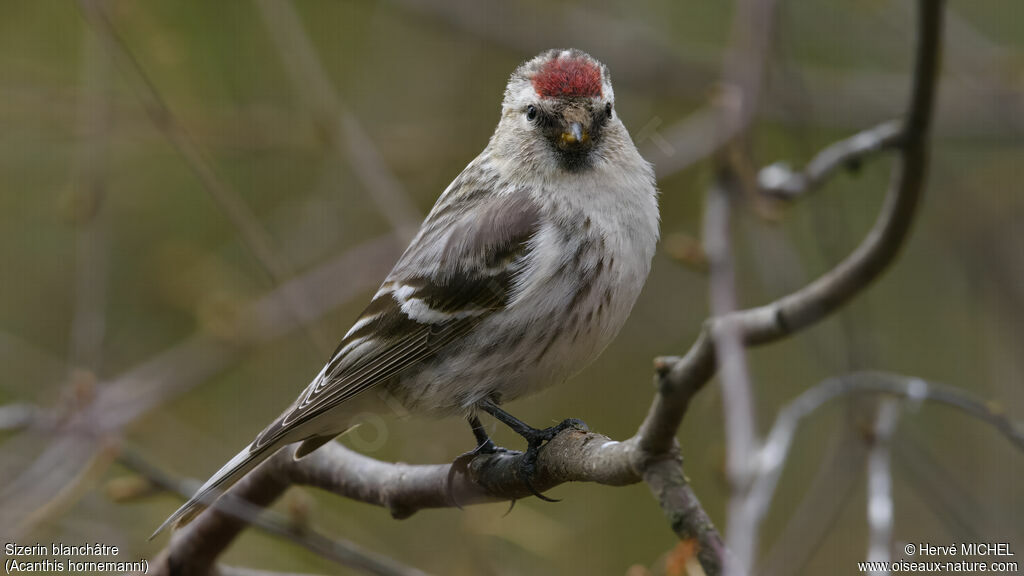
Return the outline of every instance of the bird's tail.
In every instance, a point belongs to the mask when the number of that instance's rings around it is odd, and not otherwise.
[[[191,498],[161,524],[149,538],[151,540],[167,528],[172,525],[176,528],[186,525],[208,506],[212,504],[219,496],[255,467],[272,455],[282,446],[283,442],[272,442],[256,449],[251,445],[242,450],[201,486]]]

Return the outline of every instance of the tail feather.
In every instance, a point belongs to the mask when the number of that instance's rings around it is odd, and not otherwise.
[[[210,505],[225,491],[233,485],[246,474],[277,451],[282,443],[274,442],[259,448],[254,451],[250,451],[251,445],[242,450],[201,486],[191,498],[161,524],[148,539],[151,540],[172,525],[177,529],[187,524]]]
[[[222,493],[227,490],[249,472],[284,446],[294,442],[301,442],[295,458],[304,456],[329,442],[340,434],[335,429],[323,427],[324,422],[301,422],[286,426],[281,425],[289,410],[262,432],[256,440],[236,455],[202,485],[190,499],[176,511],[150,536],[150,541],[170,526],[178,528],[187,524],[207,507],[213,504]],[[377,401],[372,396],[362,395],[365,400],[361,402],[354,398],[346,402],[345,412],[341,412],[338,407],[333,408],[331,420],[325,424],[351,421],[350,415],[373,410]]]

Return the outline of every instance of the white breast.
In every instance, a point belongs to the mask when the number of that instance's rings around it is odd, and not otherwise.
[[[562,382],[591,363],[617,334],[625,322],[647,278],[658,237],[657,195],[649,166],[636,154],[630,168],[604,169],[574,174],[562,181],[548,179],[525,186],[542,206],[543,222],[534,237],[514,295],[507,308],[486,318],[460,347],[402,381],[410,409],[439,413],[469,408],[484,398],[498,395],[504,402]]]
[[[542,190],[537,201],[547,204],[547,213],[563,215],[546,223],[534,238],[533,260],[521,279],[523,290],[514,301],[504,322],[517,325],[528,333],[523,346],[506,352],[510,361],[524,366],[517,376],[503,383],[503,397],[511,399],[563,381],[592,362],[615,337],[625,322],[647,278],[658,237],[656,190],[644,173],[631,178],[620,172],[615,174],[594,174],[575,189]],[[585,281],[592,281],[592,286],[580,286]]]

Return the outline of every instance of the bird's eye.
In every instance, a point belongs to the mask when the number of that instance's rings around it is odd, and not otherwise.
[[[528,121],[533,121],[537,118],[538,112],[536,107],[532,105],[529,105],[526,110],[526,117]]]
[[[613,113],[613,107],[611,102],[607,103],[605,108],[606,114],[608,118],[611,118]]]

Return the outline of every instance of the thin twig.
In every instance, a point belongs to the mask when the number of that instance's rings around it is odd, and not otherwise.
[[[317,576],[317,575],[302,573],[288,573],[254,569],[230,565],[219,564],[214,567],[213,576]]]
[[[868,478],[867,513],[869,536],[867,561],[888,564],[892,558],[890,551],[894,512],[892,488],[891,453],[891,440],[898,424],[901,408],[900,402],[892,398],[884,398],[879,406],[872,437],[872,446],[868,461],[867,474]],[[888,576],[888,571],[874,573],[882,576]]]
[[[872,230],[854,252],[830,271],[807,286],[766,306],[732,313],[709,320],[686,355],[681,358],[660,358],[659,392],[639,432],[641,448],[655,454],[667,452],[674,445],[676,432],[692,395],[709,381],[717,369],[713,336],[723,324],[735,326],[747,346],[775,341],[795,333],[829,315],[873,282],[896,258],[909,232],[923,186],[927,163],[927,134],[935,97],[934,93],[938,67],[942,3],[920,0],[920,20],[911,97],[901,136],[900,161],[881,211]],[[753,562],[750,557],[738,559],[742,563]]]
[[[329,78],[299,16],[290,1],[258,0],[257,7],[276,47],[295,94],[311,108],[318,126],[334,127],[335,134],[330,143],[336,152],[346,151],[348,156],[344,156],[360,181],[370,199],[384,218],[388,220],[394,230],[407,239],[411,239],[422,220],[422,216],[396,177],[388,168],[382,156],[357,118],[345,105]]]
[[[0,405],[0,431],[8,432],[17,431],[36,426],[41,419],[39,408],[31,404],[25,403],[12,403],[10,404]]]
[[[756,571],[760,576],[778,576],[803,573],[805,566],[835,525],[845,507],[853,495],[865,468],[867,451],[861,435],[854,424],[852,411],[848,410],[836,436],[822,459],[815,476],[799,504],[786,519],[785,526],[777,535]]]
[[[757,436],[753,394],[740,327],[736,324],[722,323],[715,326],[711,333],[717,363],[721,368],[722,398],[727,460],[726,465],[730,488],[726,545],[733,555],[726,564],[724,573],[728,575],[747,574],[750,570],[757,539],[753,527],[744,522],[742,505],[748,485],[749,467],[760,441]],[[729,221],[731,205],[737,198],[735,177],[729,169],[722,167],[707,197],[704,221],[705,238],[704,245],[709,259],[711,311],[714,316],[723,317],[737,310],[735,272],[731,250]]]
[[[63,474],[65,479],[81,477],[81,473],[103,448],[106,438],[119,435],[125,427],[164,402],[196,387],[235,362],[245,351],[283,336],[302,326],[281,301],[289,291],[309,294],[312,319],[318,318],[377,285],[377,279],[385,274],[402,249],[393,235],[387,235],[354,247],[340,256],[299,276],[242,309],[238,319],[246,323],[235,328],[235,332],[251,336],[226,341],[211,334],[198,333],[107,381],[101,381],[94,399],[78,411],[64,416],[51,428],[61,436],[34,459],[37,463],[18,466],[18,475],[0,490],[0,526],[16,532],[31,527],[32,512],[68,488],[65,483],[55,481]],[[32,481],[40,474],[45,475],[45,482]],[[353,275],[351,270],[360,270],[361,274]]]
[[[78,125],[76,150],[69,188],[68,217],[74,228],[74,281],[72,285],[73,312],[69,330],[68,364],[71,369],[61,408],[72,411],[93,396],[100,367],[106,326],[109,249],[107,237],[108,219],[105,200],[109,133],[112,122],[111,87],[111,46],[103,35],[85,34],[83,38],[79,101],[76,111]],[[91,478],[106,459],[99,453],[83,457],[76,453],[79,441],[56,442],[32,462],[22,466],[17,475],[0,490],[0,502],[10,503],[0,513],[0,524],[16,535],[27,527],[63,509],[81,493],[76,488],[84,478]],[[0,410],[0,428],[17,429],[54,426],[62,419],[55,411],[45,411],[25,404],[7,406]]]
[[[700,558],[706,573],[717,576],[724,566],[726,574],[747,574],[756,545],[756,538],[740,520],[742,496],[745,492],[748,477],[747,468],[758,444],[751,385],[746,362],[742,329],[738,325],[723,323],[715,326],[709,334],[722,374],[723,403],[727,450],[727,471],[731,488],[727,545],[731,553],[726,557],[720,548],[714,556],[706,554]],[[742,156],[747,146],[746,139],[760,102],[767,63],[774,39],[776,14],[774,1],[745,0],[735,3],[729,48],[723,68],[724,94],[715,110],[717,114],[713,154],[722,157],[721,149],[728,145]],[[709,266],[711,310],[714,317],[723,317],[737,310],[734,263],[732,258],[729,226],[731,205],[738,197],[740,175],[719,157],[720,166],[714,183],[707,196],[704,220],[704,244]],[[674,499],[658,497],[670,519],[677,514],[684,523],[689,517],[678,509],[664,507]],[[721,545],[720,538],[712,527],[713,541],[700,541],[702,549]],[[697,527],[711,525],[697,514],[690,513]],[[685,500],[685,495],[677,495],[674,500]]]
[[[237,336],[228,341],[210,334],[199,333],[113,379],[99,394],[83,422],[101,423],[103,429],[117,430],[163,402],[191,389],[227,367],[246,350],[273,341],[303,326],[298,319],[291,315],[286,303],[288,295],[305,294],[309,297],[309,322],[319,318],[335,308],[376,287],[378,278],[386,274],[391,261],[400,253],[400,246],[394,236],[386,235],[353,247],[338,257],[298,276],[243,308],[237,316],[239,324],[230,331]],[[360,274],[352,275],[352,270],[359,270]]]
[[[933,514],[947,527],[950,534],[955,534],[964,541],[983,540],[986,534],[997,533],[1009,539],[1024,539],[1024,527],[1016,520],[1012,509],[1001,509],[1005,514],[1000,514],[983,500],[984,495],[979,493],[976,485],[963,479],[964,469],[937,455],[934,448],[929,446],[931,435],[919,428],[912,428],[901,434],[894,442],[894,456],[907,485],[914,487],[919,499],[925,503]]]
[[[93,374],[98,373],[106,323],[107,277],[108,262],[107,221],[105,203],[108,136],[112,120],[112,106],[110,97],[112,48],[107,37],[100,34],[85,34],[82,55],[82,90],[78,110],[79,138],[72,180],[71,215],[75,228],[75,255],[74,310],[70,332],[70,365],[75,369],[88,371]]]
[[[940,403],[954,408],[990,425],[1013,443],[1016,449],[1024,451],[1024,432],[1019,425],[994,409],[990,403],[978,399],[955,387],[927,382],[921,379],[886,373],[865,372],[829,379],[807,390],[781,410],[758,457],[756,475],[748,502],[752,520],[759,523],[771,501],[797,429],[804,419],[832,400],[856,393],[877,393],[895,395],[917,402]]]
[[[293,275],[292,267],[277,245],[271,234],[260,221],[241,195],[219,176],[208,156],[195,141],[172,111],[154,82],[118,32],[100,0],[79,0],[83,15],[98,33],[108,37],[121,62],[125,62],[140,81],[142,89],[137,92],[151,119],[176,149],[211,198],[237,231],[244,245],[267,275],[273,286],[281,285]],[[305,298],[301,294],[295,295],[289,294],[286,303],[291,312],[301,321],[304,331],[323,357],[333,349],[333,343],[320,328],[307,321],[312,317]]]
[[[759,170],[758,181],[761,191],[769,195],[785,199],[792,199],[815,191],[838,170],[845,167],[856,167],[867,157],[875,153],[898,146],[903,130],[898,121],[889,121],[827,146],[817,154],[802,171],[793,171],[786,163],[776,163]]]
[[[751,385],[742,342],[742,336],[735,324],[724,323],[716,325],[711,334],[722,376],[725,436],[728,447],[727,471],[732,484],[737,487],[744,484],[749,461],[756,448],[757,440]],[[709,259],[711,311],[714,316],[725,316],[736,310],[736,284],[734,263],[731,254],[730,229],[730,205],[737,195],[735,177],[724,167],[719,172],[706,200],[704,220],[704,247]]]
[[[937,74],[942,3],[921,0],[922,21],[919,35],[912,94],[904,129],[899,163],[874,226],[859,246],[834,268],[808,285],[767,305],[741,311],[708,321],[685,356],[660,358],[658,363],[666,367],[660,391],[642,427],[642,443],[645,449],[655,453],[664,452],[670,448],[689,399],[696,390],[704,386],[716,372],[714,350],[709,334],[715,324],[732,323],[740,326],[746,345],[766,344],[794,334],[826,317],[858,294],[880,276],[897,257],[909,233],[923,188],[927,162],[927,133],[934,102],[934,88]]]

